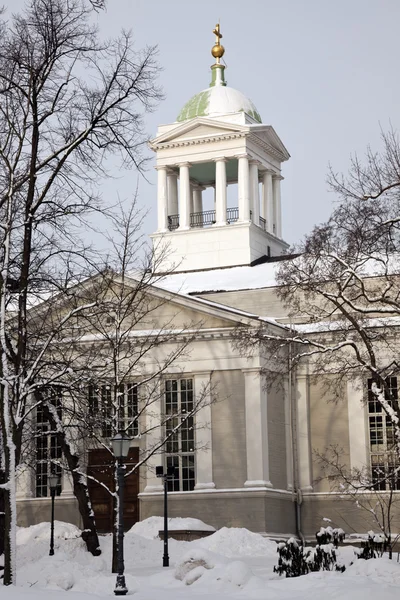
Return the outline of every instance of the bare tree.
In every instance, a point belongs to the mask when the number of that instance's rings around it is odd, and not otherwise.
[[[399,278],[400,274],[400,146],[397,134],[392,131],[382,135],[383,147],[381,152],[367,151],[365,163],[357,157],[352,159],[349,175],[345,177],[331,174],[329,183],[340,199],[328,221],[316,227],[302,242],[292,249],[295,256],[281,262],[277,274],[278,294],[287,309],[288,323],[285,335],[271,335],[265,326],[253,332],[238,330],[237,343],[247,352],[256,344],[261,344],[267,356],[273,356],[284,348],[290,365],[282,365],[282,369],[306,368],[321,382],[325,382],[331,396],[342,392],[341,382],[357,376],[369,381],[369,402],[375,402],[392,427],[394,446],[386,449],[388,454],[400,457],[400,413],[397,394],[389,382],[399,371],[399,338],[398,333],[400,310]],[[332,387],[332,375],[337,383]]]
[[[117,533],[119,522],[117,468],[111,487],[86,474],[86,457],[90,449],[103,448],[109,455],[110,461],[117,467],[109,440],[120,431],[146,443],[141,446],[138,461],[126,471],[126,477],[137,471],[155,455],[162,454],[177,443],[180,430],[185,430],[185,438],[193,452],[202,448],[195,444],[196,416],[203,407],[215,400],[216,392],[210,385],[195,391],[188,389],[185,406],[171,405],[164,408],[165,382],[180,376],[202,321],[185,321],[182,309],[174,295],[157,288],[157,261],[163,262],[166,257],[148,252],[139,266],[137,256],[143,242],[139,234],[141,216],[134,203],[127,210],[113,216],[109,234],[112,251],[106,267],[92,277],[33,308],[30,313],[30,349],[32,354],[37,340],[36,352],[43,352],[43,340],[53,339],[47,345],[41,364],[46,366],[46,388],[41,382],[39,406],[50,426],[43,435],[56,438],[63,455],[53,460],[53,469],[70,471],[84,526],[84,536],[90,550],[95,554],[99,553],[96,529],[87,486],[87,479],[96,481],[113,497],[115,511],[113,568],[116,568]],[[28,439],[40,434],[34,428],[25,432]],[[32,454],[32,447],[27,444],[27,462]],[[61,368],[64,376],[56,375]]]
[[[320,464],[325,477],[329,482],[332,490],[342,498],[353,500],[357,507],[366,512],[367,519],[373,523],[375,527],[383,537],[383,550],[388,551],[390,560],[392,558],[393,548],[399,538],[399,534],[393,535],[393,529],[396,511],[399,502],[397,495],[393,493],[397,487],[397,482],[399,478],[398,471],[394,469],[390,474],[378,468],[374,472],[374,477],[371,476],[371,469],[367,466],[349,469],[344,458],[344,450],[337,446],[332,446],[323,453],[316,453],[316,457]]]
[[[0,209],[1,231],[0,274],[0,336],[2,399],[0,415],[2,439],[1,461],[4,477],[3,489],[5,506],[5,584],[15,583],[15,471],[20,459],[22,434],[27,414],[33,410],[29,400],[41,385],[54,384],[65,375],[65,366],[49,380],[41,366],[45,350],[54,339],[54,331],[48,340],[42,339],[42,350],[31,360],[28,313],[34,296],[69,288],[72,278],[87,271],[88,250],[77,235],[78,226],[101,205],[96,183],[104,174],[107,156],[116,155],[127,165],[143,168],[142,148],[146,140],[143,129],[142,114],[153,107],[160,97],[160,90],[154,85],[158,69],[155,60],[156,50],[153,46],[141,51],[133,51],[130,33],[124,33],[117,39],[103,43],[88,18],[93,8],[78,0],[31,0],[25,11],[0,27]]]

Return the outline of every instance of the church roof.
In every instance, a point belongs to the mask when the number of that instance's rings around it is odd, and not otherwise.
[[[228,291],[252,289],[258,289],[277,286],[276,278],[276,274],[279,264],[278,262],[269,262],[255,266],[243,266],[202,271],[175,273],[166,276],[157,281],[157,286],[172,292],[183,294],[197,294],[215,291]]]

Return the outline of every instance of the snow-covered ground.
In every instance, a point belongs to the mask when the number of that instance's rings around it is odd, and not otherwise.
[[[178,600],[190,597],[213,600],[235,599],[250,600],[372,600],[398,600],[400,581],[400,564],[385,558],[367,561],[355,560],[352,546],[339,551],[341,561],[348,565],[354,559],[354,564],[348,567],[345,573],[315,573],[292,579],[281,578],[272,572],[277,560],[276,543],[245,529],[224,528],[205,538],[192,542],[179,542],[171,539],[169,544],[170,568],[162,568],[163,543],[155,536],[162,525],[162,517],[156,517],[136,525],[125,536],[125,565],[126,581],[130,594],[138,600]],[[50,524],[46,523],[18,530],[17,541],[18,579],[16,587],[0,587],[0,594],[14,600],[64,600],[66,591],[73,595],[73,600],[95,600],[95,596],[112,596],[116,577],[110,573],[111,555],[111,536],[101,537],[102,556],[93,558],[86,550],[78,529],[70,524],[55,522],[55,555],[48,556]],[[170,520],[171,528],[200,528],[204,525],[194,520]]]

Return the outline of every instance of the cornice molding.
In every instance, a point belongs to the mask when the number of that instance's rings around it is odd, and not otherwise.
[[[256,145],[260,147],[271,155],[276,157],[281,162],[286,161],[287,157],[279,150],[274,147],[263,140],[258,136],[254,134],[250,134],[248,139]]]
[[[156,151],[175,148],[217,143],[217,142],[226,141],[237,139],[242,139],[247,137],[250,141],[272,156],[273,156],[282,162],[287,160],[287,156],[278,149],[260,138],[258,135],[245,132],[232,132],[227,134],[210,135],[205,137],[201,137],[167,141],[168,142],[150,143],[149,145],[152,150]]]
[[[199,145],[203,144],[242,138],[246,137],[247,133],[230,133],[228,134],[222,134],[211,136],[204,137],[200,138],[192,138],[167,142],[162,142],[158,143],[150,144],[150,148],[154,150],[168,149],[170,148],[185,147],[195,145]]]

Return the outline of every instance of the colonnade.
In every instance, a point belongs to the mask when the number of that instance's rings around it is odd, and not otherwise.
[[[252,222],[258,226],[260,225],[260,216],[265,222],[265,230],[280,238],[282,237],[281,222],[281,203],[280,182],[282,178],[279,174],[261,167],[261,163],[250,158],[246,153],[235,157],[238,161],[238,222]],[[202,213],[203,209],[202,192],[206,188],[190,181],[190,163],[186,162],[177,165],[179,172],[166,166],[157,166],[158,176],[158,232],[164,232],[168,231],[168,216],[179,215],[179,230],[190,230],[190,213]],[[227,157],[215,158],[215,226],[227,225],[227,178],[226,169]],[[260,179],[262,184],[260,197]]]

